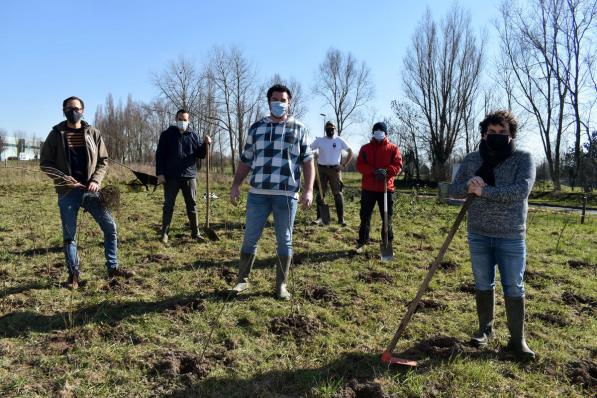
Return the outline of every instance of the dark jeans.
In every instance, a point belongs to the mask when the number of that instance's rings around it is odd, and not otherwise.
[[[163,232],[167,232],[171,221],[176,200],[179,190],[181,190],[183,195],[189,220],[194,219],[196,220],[197,211],[196,200],[196,188],[197,186],[195,178],[168,178],[164,185],[164,200],[162,226]]]
[[[383,203],[384,193],[371,191],[363,190],[361,194],[360,223],[358,243],[360,245],[368,243],[369,239],[371,218],[376,202],[383,222]],[[392,218],[393,210],[393,192],[387,192],[388,212],[388,240],[392,242],[393,238]],[[382,221],[381,239],[384,240],[384,226]]]

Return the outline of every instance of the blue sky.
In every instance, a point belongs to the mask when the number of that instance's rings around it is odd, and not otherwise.
[[[44,138],[55,123],[62,120],[61,101],[72,94],[85,99],[87,120],[92,120],[97,106],[103,104],[108,93],[124,101],[129,93],[137,100],[149,101],[158,94],[151,82],[151,74],[163,70],[168,62],[182,55],[200,63],[213,46],[237,45],[257,67],[260,83],[277,73],[284,77],[292,76],[301,82],[305,91],[310,94],[317,68],[329,47],[352,52],[358,60],[365,60],[370,67],[375,88],[375,99],[369,104],[381,116],[390,115],[390,101],[400,97],[400,72],[404,54],[409,45],[415,27],[428,6],[436,18],[442,17],[453,2],[445,0],[401,1],[393,0],[343,1],[199,1],[58,1],[9,0],[0,2],[0,54],[0,127],[11,133],[16,129]],[[488,30],[490,50],[493,46],[491,19],[495,16],[497,1],[479,0],[460,0],[460,4],[471,12],[475,30]],[[322,123],[321,112],[328,113],[317,98],[311,96],[305,121],[314,134],[318,134]],[[364,142],[363,133],[369,133],[365,125],[352,128],[346,135],[354,149]]]

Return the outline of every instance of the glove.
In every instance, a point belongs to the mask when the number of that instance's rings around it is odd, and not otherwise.
[[[379,181],[384,181],[387,175],[387,170],[383,168],[379,168],[374,171],[374,178]]]

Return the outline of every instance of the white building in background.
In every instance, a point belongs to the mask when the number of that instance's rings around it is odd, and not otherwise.
[[[43,143],[38,140],[17,139],[16,137],[4,136],[4,148],[0,154],[0,161],[13,158],[13,159],[26,160],[35,160],[39,158],[40,148]]]

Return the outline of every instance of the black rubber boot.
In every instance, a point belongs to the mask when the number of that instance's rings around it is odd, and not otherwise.
[[[346,225],[344,218],[344,206],[343,195],[341,192],[333,196],[334,197],[335,205],[338,219],[338,223],[343,226],[347,226]]]
[[[494,320],[494,290],[476,290],[475,299],[476,297],[476,305],[479,324],[479,330],[470,340],[471,345],[478,347],[486,346],[489,340],[494,337],[494,332],[493,328]]]
[[[160,238],[161,242],[165,244],[168,243],[168,234],[173,213],[166,210],[163,210],[162,223],[161,233]]]
[[[524,331],[525,305],[525,297],[505,297],[505,304],[507,319],[507,323],[510,334],[510,339],[508,344],[506,350],[514,353],[521,360],[535,360],[535,354],[527,345],[525,340]]]
[[[291,294],[287,290],[287,283],[289,271],[292,259],[292,257],[284,256],[278,256],[278,260],[276,266],[276,298],[282,300],[290,300]]]
[[[239,270],[236,285],[231,290],[239,293],[249,288],[248,278],[255,260],[255,254],[240,253]]]

